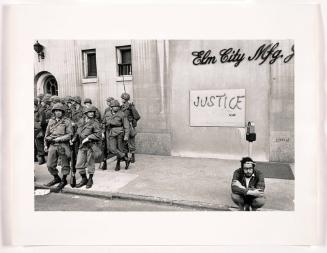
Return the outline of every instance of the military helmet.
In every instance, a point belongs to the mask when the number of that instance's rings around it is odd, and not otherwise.
[[[72,97],[70,96],[65,96],[64,101],[66,103],[70,103],[72,99]]]
[[[130,95],[127,93],[122,93],[121,98],[125,100],[129,100],[130,99]]]
[[[51,102],[56,103],[61,103],[62,102],[60,97],[55,95],[51,97]]]
[[[110,102],[115,99],[112,97],[108,97],[106,100],[106,102]]]
[[[120,104],[118,100],[112,100],[110,104],[111,107],[120,107]]]
[[[84,110],[84,114],[85,114],[89,112],[94,112],[94,114],[97,110],[98,109],[94,106],[92,105],[90,106],[85,108]]]
[[[53,104],[55,105],[53,106],[51,111],[54,112],[56,110],[61,110],[64,114],[65,110],[65,106],[61,103],[55,103],[57,104]]]
[[[43,97],[42,102],[47,103],[45,104],[50,104],[50,102],[51,102],[49,97],[48,96],[44,96],[44,99]]]
[[[38,104],[38,99],[34,98],[34,105],[37,106]]]
[[[85,98],[84,100],[84,104],[87,103],[88,103],[92,104],[92,100],[89,98]]]
[[[74,96],[76,97],[72,97],[72,100],[79,104],[81,104],[81,98],[78,96]]]

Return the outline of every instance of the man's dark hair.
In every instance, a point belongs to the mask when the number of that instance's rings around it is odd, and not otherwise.
[[[247,162],[252,162],[252,166],[254,169],[255,165],[255,162],[251,159],[253,158],[247,157],[243,157],[241,161],[240,160],[241,164],[241,168],[243,169],[244,164]]]

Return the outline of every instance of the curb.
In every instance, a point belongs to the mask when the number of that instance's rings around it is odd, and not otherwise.
[[[90,191],[73,188],[64,188],[61,193],[70,194],[74,194],[78,195],[98,198],[111,199],[117,199],[137,201],[144,202],[149,202],[163,205],[167,205],[190,208],[205,210],[210,211],[230,211],[234,209],[229,206],[224,205],[214,204],[204,202],[181,200],[173,200],[165,198],[158,197],[133,194],[129,194],[116,192]],[[49,187],[36,183],[35,182],[34,189],[54,189],[53,187]]]

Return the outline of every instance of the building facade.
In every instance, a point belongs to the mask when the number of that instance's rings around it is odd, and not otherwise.
[[[106,106],[105,99],[110,96],[119,99],[122,92],[126,91],[131,94],[131,98],[142,117],[138,125],[137,152],[149,154],[232,159],[238,159],[248,154],[248,143],[245,139],[245,126],[248,121],[254,122],[257,138],[253,145],[253,158],[261,161],[294,162],[294,58],[292,54],[293,40],[272,41],[236,40],[231,41],[197,40],[133,40],[87,41],[69,40],[65,41],[53,40],[38,40],[44,47],[44,60],[35,53],[34,70],[34,87],[35,95],[42,93],[58,94],[59,96],[78,95],[83,98],[91,98],[94,104],[103,112]],[[190,117],[191,111],[190,92],[204,90],[218,91],[223,90],[240,90],[245,90],[243,126],[215,125],[194,126]],[[242,61],[242,53],[246,54]]]

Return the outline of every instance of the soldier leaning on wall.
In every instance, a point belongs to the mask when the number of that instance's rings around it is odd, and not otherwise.
[[[129,102],[131,96],[127,93],[123,93],[121,96],[122,104],[121,109],[124,113],[128,120],[129,124],[130,131],[129,132],[129,138],[126,146],[125,147],[125,151],[129,151],[130,154],[131,152],[131,163],[135,163],[135,154],[136,148],[135,137],[137,133],[136,130],[138,119],[139,121],[141,117],[136,109],[134,104]]]
[[[125,160],[125,169],[128,169],[130,163],[130,159],[128,157],[124,152],[124,142],[127,142],[129,137],[129,124],[127,118],[124,113],[120,109],[120,103],[116,100],[111,101],[112,114],[106,118],[104,123],[106,128],[106,132],[108,133],[109,145],[109,152],[117,156],[117,161],[115,169],[116,171],[120,170],[120,162]]]

